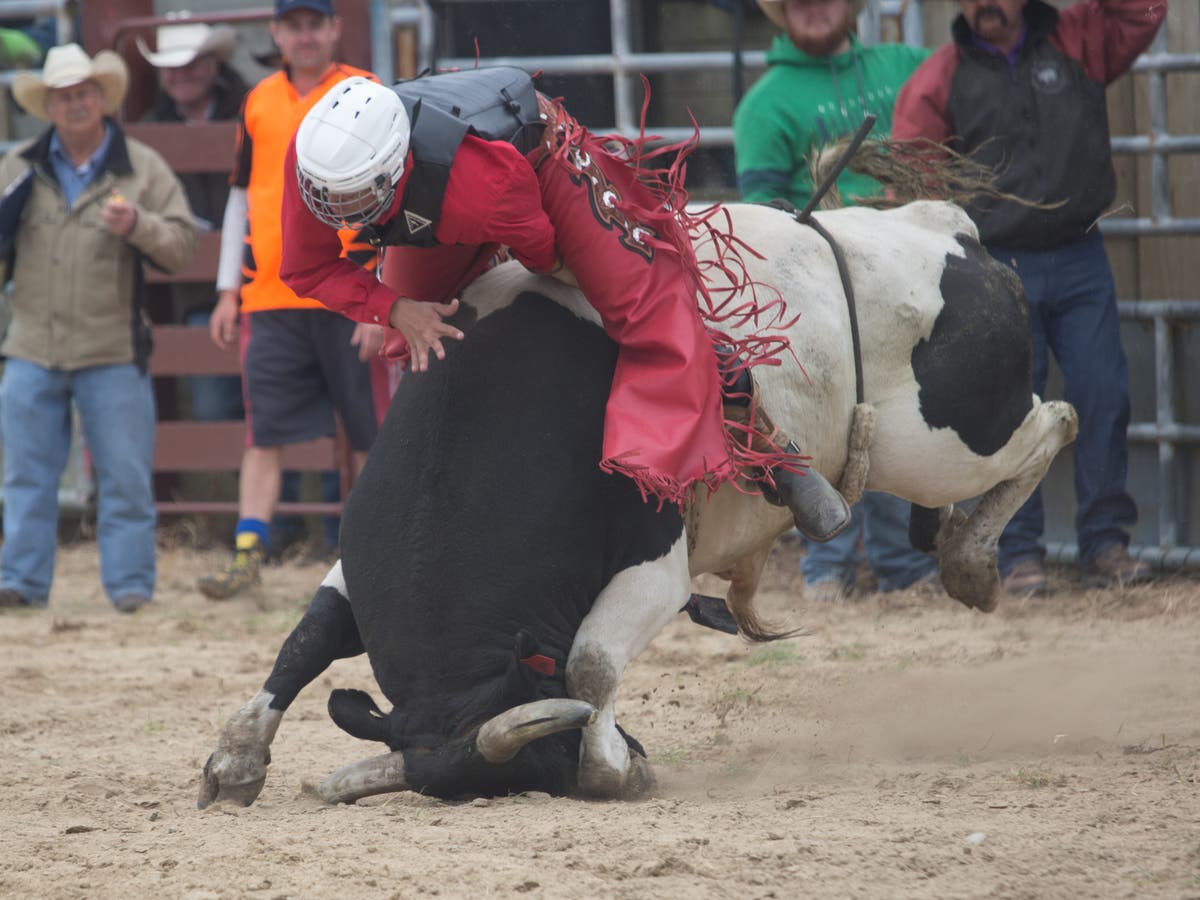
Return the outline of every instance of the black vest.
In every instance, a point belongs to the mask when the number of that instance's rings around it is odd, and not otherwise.
[[[437,246],[435,236],[451,168],[459,146],[469,132],[484,139],[510,142],[524,154],[532,150],[540,139],[545,123],[540,119],[537,95],[530,75],[520,68],[500,66],[433,75],[396,83],[393,87],[408,113],[411,128],[410,143],[412,161],[401,203],[393,218],[379,227],[365,228],[362,235],[374,245]]]
[[[984,199],[967,205],[967,211],[978,226],[982,242],[1015,249],[1045,249],[1080,239],[1112,202],[1116,190],[1104,85],[1089,79],[1081,62],[1062,53],[1048,39],[1057,25],[1058,11],[1040,0],[1033,0],[1024,8],[1028,32],[1016,66],[973,45],[969,30],[960,16],[952,26],[962,55],[951,81],[947,112],[956,137],[949,146],[998,171],[995,185],[1002,191],[1035,201],[1064,203],[1051,209],[1032,209],[1009,201]]]

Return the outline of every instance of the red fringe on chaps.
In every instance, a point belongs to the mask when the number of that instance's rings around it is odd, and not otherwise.
[[[652,137],[597,136],[580,126],[557,101],[542,97],[542,112],[548,123],[545,142],[529,154],[541,188],[543,206],[556,230],[556,248],[618,347],[618,359],[607,406],[601,468],[633,479],[646,499],[684,506],[701,484],[710,493],[727,482],[752,493],[775,466],[798,472],[806,469],[809,458],[788,453],[760,431],[755,450],[756,398],[749,398],[749,415],[727,420],[723,412],[724,391],[714,346],[730,356],[722,367],[730,384],[742,370],[779,363],[792,350],[784,332],[793,322],[777,289],[751,280],[741,253],[759,254],[732,234],[728,213],[719,204],[698,212],[687,212],[686,160],[698,141],[698,128],[687,142],[650,149]],[[440,303],[456,295],[489,266],[498,247],[388,247],[381,268],[383,281],[409,298]],[[707,238],[715,249],[714,258],[700,264],[692,242]],[[390,357],[404,359],[408,348],[398,333],[389,338]],[[666,168],[652,168],[649,163],[674,154]],[[754,325],[745,336],[735,337],[729,330]],[[642,110],[643,124],[649,97],[648,86]]]

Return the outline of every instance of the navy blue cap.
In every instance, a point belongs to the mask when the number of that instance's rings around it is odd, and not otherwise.
[[[290,12],[297,9],[307,9],[325,16],[333,16],[332,0],[275,0],[274,9],[274,18],[278,19]]]

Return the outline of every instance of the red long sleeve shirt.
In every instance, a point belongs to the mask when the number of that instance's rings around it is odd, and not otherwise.
[[[536,271],[548,271],[556,264],[555,231],[541,204],[541,195],[536,175],[526,158],[512,145],[468,135],[459,147],[451,167],[440,218],[434,236],[443,245],[480,245],[494,243],[505,245],[522,264]],[[359,322],[386,324],[391,308],[400,295],[355,264],[339,256],[342,247],[336,231],[317,220],[303,203],[295,175],[296,151],[293,139],[285,163],[285,188],[282,206],[283,249],[280,278],[298,295],[316,298],[331,309]],[[407,171],[397,188],[396,211],[408,177]]]

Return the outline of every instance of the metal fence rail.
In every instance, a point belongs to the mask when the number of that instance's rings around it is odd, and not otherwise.
[[[1179,326],[1200,321],[1200,299],[1127,301],[1118,305],[1123,321],[1147,321],[1153,323],[1155,406],[1154,421],[1130,423],[1128,434],[1131,443],[1153,443],[1157,449],[1157,545],[1131,546],[1131,552],[1150,563],[1171,567],[1200,565],[1200,548],[1181,544],[1194,537],[1185,533],[1188,504],[1186,494],[1187,479],[1179,458],[1180,445],[1200,444],[1200,426],[1179,421],[1178,409],[1180,374],[1176,365]],[[1100,225],[1105,235],[1137,236],[1200,234],[1200,218],[1178,218],[1172,211],[1167,157],[1173,153],[1200,153],[1200,135],[1173,135],[1169,133],[1166,77],[1171,72],[1200,71],[1200,53],[1168,53],[1168,27],[1164,24],[1149,52],[1139,59],[1133,69],[1148,78],[1148,135],[1113,138],[1114,152],[1150,156],[1150,216],[1105,219]],[[1073,558],[1078,549],[1059,545],[1048,549],[1059,559]]]

